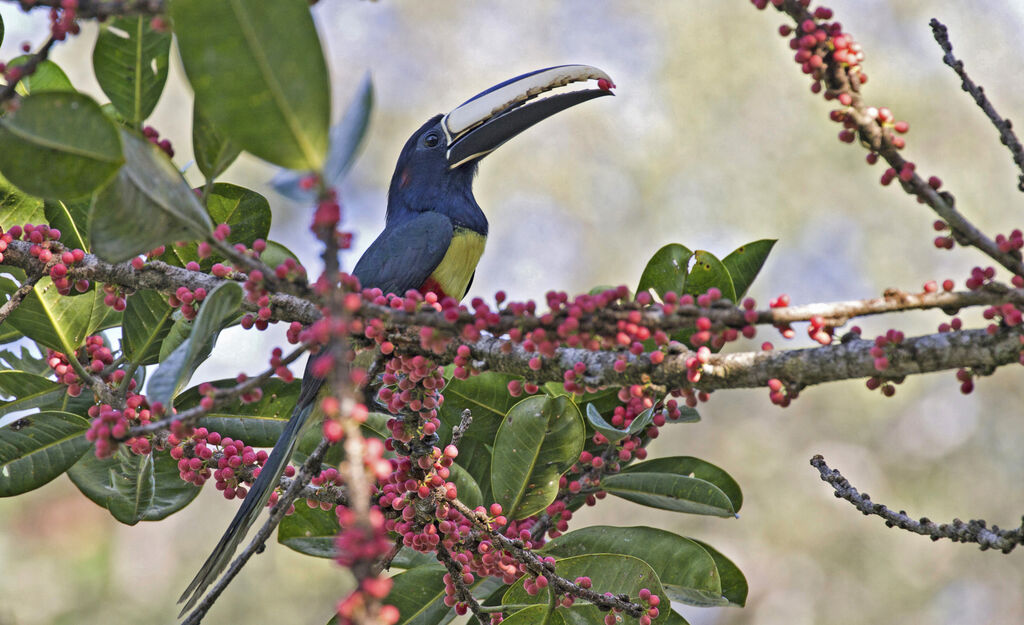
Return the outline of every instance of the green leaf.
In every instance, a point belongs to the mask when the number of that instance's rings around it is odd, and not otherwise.
[[[89,252],[88,237],[88,218],[90,207],[90,201],[47,200],[44,204],[45,221],[52,227],[61,231],[60,242],[71,249],[78,248]]]
[[[123,320],[123,348],[125,354],[131,362],[143,365],[149,365],[158,362],[161,344],[173,325],[172,315],[174,310],[167,302],[166,297],[155,291],[141,290],[127,297]]]
[[[450,468],[450,481],[456,485],[459,499],[470,508],[474,508],[484,505],[484,501],[479,486],[471,474],[465,469],[457,464],[453,464]]]
[[[11,350],[4,350],[0,351],[0,363],[7,368],[43,376],[50,374],[51,370],[44,357],[38,356],[31,352],[26,345],[20,345],[20,354],[16,354]]]
[[[501,424],[511,408],[522,399],[510,396],[507,387],[510,380],[520,379],[516,376],[499,373],[488,372],[463,380],[452,378],[442,391],[445,400],[441,407],[439,416],[443,425],[438,435],[444,440],[448,438],[452,429],[460,423],[462,413],[466,408],[472,412],[473,422],[464,436],[488,444],[492,443]]]
[[[416,551],[408,547],[402,547],[398,553],[391,561],[391,568],[406,569],[410,569],[437,563],[436,558],[433,553],[424,553]]]
[[[439,625],[450,610],[443,602],[445,585],[443,579],[446,570],[441,564],[433,564],[410,569],[391,578],[393,583],[391,591],[382,603],[393,605],[399,610],[400,616],[397,625]]]
[[[12,226],[28,223],[37,224],[46,220],[44,212],[44,205],[42,200],[21,191],[0,175],[0,226],[6,231]]]
[[[629,431],[616,428],[605,420],[592,403],[587,405],[586,410],[586,415],[587,421],[592,427],[603,435],[611,442],[616,442],[630,435]]]
[[[626,527],[592,526],[570,532],[552,540],[541,550],[547,555],[563,558],[594,553],[609,553],[627,555],[641,559],[657,571],[666,593],[672,600],[699,606],[725,605],[719,573],[714,559],[703,547],[692,540],[667,531],[646,526]]]
[[[45,91],[65,91],[74,92],[75,90],[70,80],[62,69],[55,62],[44,60],[37,64],[33,73],[22,78],[14,89],[18,94],[24,96],[34,93],[41,93]],[[15,67],[25,65],[34,55],[27,54],[15,58],[8,63],[8,67]]]
[[[330,129],[330,140],[324,172],[324,180],[327,185],[337,186],[351,166],[363,144],[367,131],[374,98],[372,82],[368,72],[361,81],[340,122]],[[314,195],[314,191],[301,188],[301,182],[307,174],[290,170],[281,170],[274,178],[271,183],[278,192],[296,201],[310,201]]]
[[[703,250],[699,250],[694,253],[695,261],[688,275],[684,291],[694,296],[702,295],[712,287],[717,287],[721,292],[723,298],[736,302],[736,291],[729,273],[724,264],[711,253]]]
[[[534,605],[512,613],[502,620],[503,625],[564,625],[565,622],[562,617],[561,611],[557,610],[549,616],[547,614],[549,608],[545,605]],[[595,621],[595,625],[599,622]]]
[[[657,251],[648,262],[642,274],[637,289],[638,294],[652,288],[661,299],[668,292],[683,293],[687,280],[688,264],[693,252],[681,244],[667,244]]]
[[[5,32],[5,28],[4,23],[2,17],[2,15],[0,15],[0,44],[2,44],[4,38]]]
[[[256,239],[264,239],[268,236],[271,222],[271,210],[268,201],[260,194],[245,188],[227,183],[215,183],[207,198],[207,212],[212,222],[217,224],[226,223],[232,228],[225,242],[231,245],[240,243],[250,248]],[[197,242],[190,242],[183,246],[171,245],[161,259],[183,267],[190,261],[198,262],[204,271],[209,271],[213,264],[224,260],[222,256],[214,254],[204,259],[199,259]]]
[[[22,99],[19,108],[0,119],[0,165],[0,170],[9,181],[27,193],[46,198],[72,198],[84,196],[103,186],[113,177],[124,160],[117,128],[103,113],[98,104],[88,96],[71,92],[51,91],[33,94]]]
[[[93,253],[110,262],[120,262],[169,242],[205,237],[212,229],[211,221],[189,185],[162,151],[148,141],[126,130],[121,130],[126,162],[112,183],[95,196],[90,213],[89,234]]]
[[[103,292],[98,289],[73,297],[59,295],[50,278],[46,277],[40,280],[6,321],[24,335],[42,345],[69,355],[82,345],[86,337],[101,329],[108,321],[108,309],[103,302]]]
[[[333,558],[337,555],[335,540],[340,528],[336,514],[333,510],[325,511],[317,507],[312,509],[303,501],[296,501],[295,512],[282,520],[278,528],[278,542],[300,553],[321,558]]]
[[[216,343],[216,339],[224,325],[236,314],[242,298],[242,287],[235,282],[224,282],[209,293],[200,307],[199,312],[193,323],[191,335],[168,356],[160,365],[149,381],[147,388],[147,394],[151,402],[160,402],[167,406],[189,380],[196,369],[209,355]]]
[[[640,463],[629,465],[623,469],[621,473],[666,473],[689,476],[701,479],[713,484],[729,497],[735,511],[739,512],[743,501],[741,489],[737,482],[725,471],[717,466],[695,457],[685,456],[659,458]]]
[[[748,594],[748,585],[744,575],[734,563],[708,544],[702,541],[691,539],[703,548],[714,560],[721,579],[722,594],[729,606],[744,607]]]
[[[162,92],[167,76],[171,33],[153,30],[150,26],[151,17],[143,15],[127,17],[121,17],[101,23],[92,59],[95,75],[103,91],[121,115],[135,127],[151,114]]]
[[[635,598],[642,588],[647,588],[661,599],[660,616],[652,622],[661,624],[666,622],[671,611],[667,596],[657,574],[651,566],[639,559],[628,555],[610,554],[591,554],[565,558],[556,562],[555,568],[558,575],[571,580],[581,576],[591,577],[593,591],[600,593],[609,592],[628,595]],[[578,599],[570,608],[559,608],[558,612],[568,624],[584,624],[598,625],[603,622],[605,612],[585,601]],[[503,604],[544,604],[548,603],[549,587],[532,596],[526,593],[521,580],[513,583],[502,599]]]
[[[660,466],[647,467],[647,462],[628,467],[622,473],[604,477],[601,482],[601,488],[609,493],[630,501],[651,507],[687,513],[728,517],[735,516],[736,509],[730,497],[715,484],[706,480],[681,474],[675,471],[666,472],[656,471]]]
[[[192,136],[193,150],[197,165],[207,180],[213,180],[226,170],[237,157],[242,149],[218,130],[200,110],[197,102],[193,108],[193,121]]]
[[[455,463],[464,469],[471,476],[481,478],[477,483],[482,501],[487,502],[494,501],[491,485],[490,475],[493,456],[493,447],[478,440],[466,436],[461,439],[458,446],[459,453]]]
[[[501,463],[491,465],[491,485],[494,498],[501,505],[510,519],[521,519],[541,511],[553,501],[557,493],[559,477],[577,461],[582,450],[585,436],[585,425],[577,407],[565,396],[554,398],[537,396],[524,399],[513,407],[501,423],[494,441],[494,456],[501,459]]]
[[[73,414],[55,411],[47,411],[28,415],[0,429],[0,497],[17,495],[40,487],[66,471],[90,449],[91,445],[83,436],[89,427],[89,421]]]
[[[132,526],[140,521],[154,521],[163,519],[188,505],[198,494],[201,489],[180,479],[177,463],[168,453],[160,451],[145,455],[135,455],[123,447],[110,458],[100,459],[91,453],[85,455],[68,470],[68,475],[81,492],[96,504],[109,510],[116,520]]]
[[[269,267],[275,268],[290,258],[297,263],[301,265],[297,256],[291,251],[283,245],[275,241],[268,240],[266,248],[260,255],[260,260]]]
[[[23,371],[11,370],[0,370],[0,395],[13,398],[6,401],[0,401],[0,416],[16,411],[29,409],[43,406],[62,397],[65,392],[65,386],[40,375]]]
[[[330,118],[330,95],[327,70],[316,29],[307,4],[304,0],[230,0],[219,2],[204,0],[177,0],[170,6],[183,63],[198,102],[204,113],[222,132],[247,151],[274,164],[291,169],[320,171],[324,162]]]
[[[271,378],[260,385],[263,392],[262,398],[257,402],[245,404],[238,400],[216,407],[199,421],[199,425],[224,436],[240,440],[254,447],[272,447],[281,435],[298,398],[300,387],[299,380],[287,383],[278,378]],[[198,405],[201,398],[196,385],[182,392],[175,400],[175,407],[180,411],[189,409]],[[210,382],[217,389],[231,388],[238,384],[234,378]]]
[[[742,299],[758,274],[776,242],[776,239],[762,239],[745,244],[732,252],[722,261],[729,273],[735,288],[736,300]]]

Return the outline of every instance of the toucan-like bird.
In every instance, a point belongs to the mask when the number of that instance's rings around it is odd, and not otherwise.
[[[473,196],[472,183],[480,159],[537,122],[580,103],[612,93],[613,84],[609,76],[597,68],[583,65],[563,65],[527,73],[500,83],[471,98],[447,114],[432,117],[408,139],[400,155],[389,188],[385,228],[360,258],[353,271],[363,288],[380,288],[383,292],[403,295],[410,289],[461,299],[469,289],[488,234],[488,221]],[[302,430],[316,406],[323,379],[313,375],[307,363],[297,404],[275,447],[222,538],[179,600],[188,601],[181,614],[190,609],[228,564],[237,547],[269,499],[291,457]],[[568,84],[596,80],[598,87],[541,96]]]

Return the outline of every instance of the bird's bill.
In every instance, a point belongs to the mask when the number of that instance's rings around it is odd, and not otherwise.
[[[583,65],[564,65],[534,71],[505,81],[482,92],[457,107],[442,118],[441,123],[447,139],[447,161],[452,169],[481,158],[531,126],[559,112],[591,99],[607,95],[614,95],[611,90],[615,85],[605,72],[595,67]],[[565,92],[543,97],[538,97],[567,84],[596,80],[598,88]]]

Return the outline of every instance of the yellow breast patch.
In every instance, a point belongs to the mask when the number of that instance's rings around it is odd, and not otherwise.
[[[478,262],[483,253],[486,241],[485,236],[471,230],[463,228],[456,228],[447,251],[441,262],[430,276],[441,288],[445,293],[460,300],[466,292]]]

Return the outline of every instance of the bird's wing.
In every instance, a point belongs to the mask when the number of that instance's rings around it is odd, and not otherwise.
[[[453,235],[453,226],[448,218],[438,213],[425,212],[399,225],[384,230],[359,260],[354,271],[364,288],[379,288],[383,291],[403,295],[407,290],[420,287],[444,258]],[[290,419],[255,481],[219,542],[178,601],[187,601],[179,616],[191,609],[209,586],[226,568],[239,545],[268,501],[290,459],[303,428],[315,406],[317,396],[324,380],[313,375],[311,366],[322,352],[310,356],[303,375],[299,398]]]
[[[437,212],[424,212],[396,226],[386,228],[371,245],[356,264],[353,274],[358,277],[363,288],[379,288],[385,293],[393,293],[403,296],[408,289],[419,289],[444,258],[453,237],[453,225],[449,218]]]

